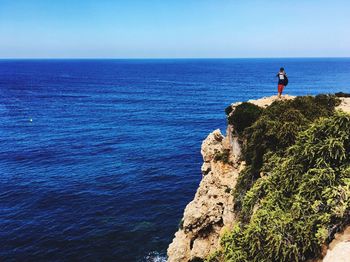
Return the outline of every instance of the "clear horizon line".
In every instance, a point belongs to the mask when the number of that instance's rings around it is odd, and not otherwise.
[[[287,56],[285,57],[281,56],[276,57],[7,57],[9,58],[4,57],[0,57],[0,60],[194,60],[199,59],[197,60],[212,59],[222,60],[229,59],[290,59],[315,58],[315,59],[319,58],[323,59],[328,58],[350,58],[350,56]]]

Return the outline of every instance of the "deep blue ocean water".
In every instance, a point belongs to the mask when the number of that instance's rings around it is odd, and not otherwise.
[[[290,81],[285,92],[292,95],[344,92],[350,92],[350,59],[201,59],[197,60],[0,60],[0,260],[51,261],[153,261],[165,258],[166,249],[176,231],[185,206],[193,197],[201,177],[200,168],[202,161],[200,153],[201,143],[208,133],[217,128],[224,130],[226,126],[224,108],[233,102],[273,95],[277,88],[275,76],[280,66],[284,66]]]

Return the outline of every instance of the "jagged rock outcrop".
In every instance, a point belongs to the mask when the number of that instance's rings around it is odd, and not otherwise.
[[[227,163],[215,160],[215,155],[224,153],[225,149],[230,150],[231,146],[231,133],[228,131],[226,138],[221,134],[220,130],[215,130],[203,141],[201,149],[204,162],[202,168],[203,177],[193,200],[189,203],[185,209],[181,227],[176,233],[173,241],[168,248],[168,261],[172,262],[189,261],[198,258],[204,258],[212,252],[216,250],[219,244],[219,239],[220,235],[225,228],[230,228],[235,219],[233,209],[233,197],[231,192],[235,185],[239,170],[241,165],[233,154],[230,154]]]
[[[341,99],[340,97],[341,103],[337,108],[343,110],[345,112],[346,112],[350,113],[350,98],[348,97],[342,97]]]

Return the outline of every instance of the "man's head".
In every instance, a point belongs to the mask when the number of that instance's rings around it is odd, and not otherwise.
[[[284,68],[282,66],[280,69],[280,72],[284,72]]]

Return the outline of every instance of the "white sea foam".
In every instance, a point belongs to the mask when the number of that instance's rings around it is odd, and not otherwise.
[[[144,257],[143,261],[146,262],[166,262],[167,260],[167,259],[166,255],[160,253],[156,251],[153,251],[149,253]]]

